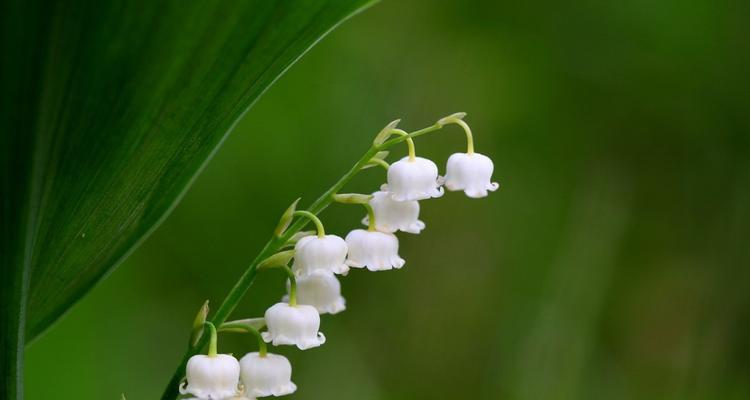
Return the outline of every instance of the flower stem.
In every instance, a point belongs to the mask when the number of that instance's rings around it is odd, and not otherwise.
[[[371,161],[370,159],[370,163],[379,165],[379,166],[383,167],[386,171],[389,169],[390,165],[389,163],[381,159],[377,158],[373,158]]]
[[[260,357],[265,357],[267,354],[267,346],[260,333],[259,330],[252,327],[246,324],[229,322],[230,323],[225,323],[220,327],[219,331],[238,332],[245,332],[253,334],[257,340],[259,349],[259,353]]]
[[[317,236],[322,239],[325,235],[324,227],[320,219],[314,214],[308,211],[300,210],[293,213],[294,216],[301,216],[306,218],[310,220],[315,224],[317,231]]]
[[[218,341],[216,328],[214,324],[210,322],[205,322],[206,326],[208,326],[210,333],[210,338],[208,351],[207,355],[210,357],[214,357],[218,354],[217,347],[217,341]]]
[[[411,138],[412,139],[418,136],[438,130],[443,128],[444,125],[437,123],[419,130],[412,132],[405,136],[401,136],[388,140],[380,145],[379,149],[386,149],[396,144]]]
[[[373,195],[368,195],[356,193],[350,193],[348,194],[337,194],[333,196],[334,201],[339,203],[346,204],[358,204],[363,206],[366,208],[368,217],[368,231],[375,231],[376,227],[374,211],[369,202],[373,199]]]
[[[261,358],[265,358],[267,354],[267,345],[265,341],[263,339],[261,335],[257,330],[253,329],[248,329],[249,333],[250,332],[256,337],[259,349],[259,355]]]
[[[408,156],[409,161],[414,161],[416,157],[415,146],[413,139],[408,135],[410,134],[400,129],[393,129],[390,133],[400,135],[401,137],[405,137],[408,147]]]
[[[374,210],[372,206],[368,203],[362,203],[362,205],[366,208],[368,217],[368,231],[372,232],[376,230],[376,224]]]
[[[289,305],[293,307],[297,305],[297,300],[296,296],[297,292],[297,285],[296,278],[294,272],[287,266],[285,265],[280,267],[284,270],[288,277],[290,282],[289,299]]]
[[[293,236],[304,228],[311,221],[301,218],[293,222],[282,235],[278,237],[274,236],[268,241],[252,261],[217,309],[211,321],[215,324],[221,325],[229,316],[252,284],[257,273],[257,268],[259,263],[279,251]],[[306,210],[312,214],[317,215],[330,205],[334,196],[364,168],[376,154],[406,140],[434,131],[441,129],[443,125],[436,123],[425,128],[410,133],[406,136],[400,136],[386,141],[378,145],[372,145],[359,160],[336,182],[316,199]],[[173,374],[162,395],[161,400],[175,400],[179,394],[178,390],[180,382],[184,376],[186,364],[190,357],[198,353],[207,345],[208,339],[204,335],[196,345],[188,347],[179,365]]]
[[[463,120],[459,119],[458,119],[454,121],[454,122],[463,128],[466,134],[467,144],[467,154],[471,155],[472,154],[474,153],[474,148],[473,137],[472,132],[469,126]]]

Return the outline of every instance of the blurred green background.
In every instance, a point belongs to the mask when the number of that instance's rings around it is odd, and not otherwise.
[[[116,399],[124,392],[130,400],[157,398],[182,353],[193,316],[205,298],[217,305],[268,237],[283,209],[299,195],[307,205],[360,157],[377,131],[392,119],[403,118],[401,127],[412,131],[454,111],[466,111],[476,137],[477,151],[492,156],[501,190],[480,201],[455,193],[422,203],[422,218],[429,227],[419,236],[400,233],[404,270],[378,273],[355,271],[342,281],[349,308],[343,314],[323,317],[322,328],[329,340],[323,347],[304,352],[283,348],[273,349],[292,358],[298,399],[750,399],[750,141],[750,3],[737,1],[633,1],[621,2],[580,1],[480,2],[383,2],[334,31],[297,64],[247,114],[167,221],[117,270],[27,351],[27,398]],[[234,317],[258,316],[283,294],[283,275],[269,272],[260,276]],[[449,154],[464,149],[462,132],[455,127],[417,139],[417,152],[443,166]],[[341,235],[358,226],[362,213],[358,207],[332,206],[322,215],[329,231]],[[368,192],[384,181],[383,170],[370,168],[346,190]],[[240,355],[256,348],[251,337],[226,335],[219,350]]]

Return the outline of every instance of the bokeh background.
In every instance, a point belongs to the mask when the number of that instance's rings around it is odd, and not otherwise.
[[[130,400],[158,398],[185,346],[192,317],[205,298],[217,305],[268,237],[283,209],[299,195],[308,204],[360,157],[377,131],[391,119],[402,118],[403,129],[417,129],[455,111],[465,111],[475,132],[477,150],[492,157],[501,190],[480,201],[455,193],[422,203],[422,218],[429,227],[420,235],[401,234],[401,252],[408,264],[400,271],[373,273],[355,271],[342,281],[349,310],[337,316],[323,316],[322,328],[329,340],[323,347],[302,353],[285,348],[273,349],[292,358],[298,399],[750,399],[750,75],[750,3],[738,1],[533,1],[525,2],[383,2],[338,28],[299,62],[250,110],[166,222],[122,265],[27,352],[27,399],[117,399],[124,392]],[[258,316],[282,295],[284,276],[269,272],[260,276],[234,316]],[[417,139],[417,152],[443,165],[449,154],[464,150],[463,133],[455,127]],[[363,211],[353,206],[332,206],[322,215],[329,231],[341,235],[358,226]],[[239,355],[256,348],[251,336],[223,336],[219,350]],[[383,170],[370,168],[346,190],[370,192],[384,181]]]

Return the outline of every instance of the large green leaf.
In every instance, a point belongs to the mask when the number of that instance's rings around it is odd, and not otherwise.
[[[311,46],[339,22],[368,4],[371,0],[288,0],[186,1],[182,0],[62,1],[11,0],[0,3],[2,42],[0,123],[1,213],[0,340],[0,375],[3,398],[20,398],[19,373],[25,332],[29,340],[39,335],[120,261],[162,220],[238,119],[275,79]]]

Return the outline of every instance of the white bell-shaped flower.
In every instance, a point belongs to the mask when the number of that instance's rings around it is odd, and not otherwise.
[[[325,343],[325,337],[322,332],[319,332],[320,318],[318,311],[313,306],[301,304],[291,305],[287,303],[277,303],[269,308],[265,313],[265,320],[267,327],[267,331],[262,333],[262,337],[265,342],[272,342],[274,346],[283,345],[294,345],[303,350],[319,346]]]
[[[315,307],[320,314],[335,314],[345,310],[345,300],[341,295],[341,285],[338,279],[331,272],[319,270],[305,276],[296,279],[297,288],[296,295],[296,300],[298,304],[303,304]],[[282,300],[286,302],[290,299],[288,294]],[[291,289],[289,281],[287,283],[287,290]]]
[[[292,268],[297,276],[304,276],[316,271],[327,271],[339,274],[344,274],[348,272],[349,268],[345,263],[346,255],[348,250],[346,242],[341,237],[334,235],[325,235],[324,237],[312,236],[308,236],[301,239],[296,243],[294,260]]]
[[[180,387],[180,394],[192,394],[196,399],[207,400],[216,400],[229,398],[237,395],[240,376],[240,365],[236,358],[230,355],[224,354],[218,354],[214,356],[202,355],[195,355],[189,359],[186,368],[186,378],[187,382]]]
[[[369,203],[373,210],[376,222],[375,227],[378,231],[390,233],[401,231],[415,234],[419,234],[425,227],[425,223],[418,219],[420,210],[419,202],[415,201],[396,201],[391,198],[387,185],[383,185],[380,191],[374,192]],[[369,224],[369,218],[365,217],[362,222],[365,226]]]
[[[446,168],[445,186],[448,190],[455,191],[463,190],[468,197],[475,198],[487,197],[489,191],[496,191],[499,187],[499,183],[491,182],[491,178],[494,168],[492,160],[487,156],[477,153],[455,153],[449,157]]]
[[[272,396],[281,396],[290,394],[296,391],[296,386],[291,380],[292,369],[289,360],[284,356],[268,353],[262,356],[257,352],[247,353],[239,362],[241,367],[241,381],[244,387],[244,395],[250,398]]]
[[[411,159],[407,156],[392,164],[388,169],[387,175],[388,189],[393,200],[398,201],[413,201],[441,197],[444,193],[442,187],[440,186],[442,178],[438,176],[438,169],[435,163],[430,160],[420,157],[415,157]]]
[[[399,269],[406,263],[398,254],[398,240],[394,234],[382,232],[357,229],[352,231],[347,235],[346,239],[349,249],[347,263],[350,267],[357,268],[366,268],[371,271],[389,270],[394,268]]]

